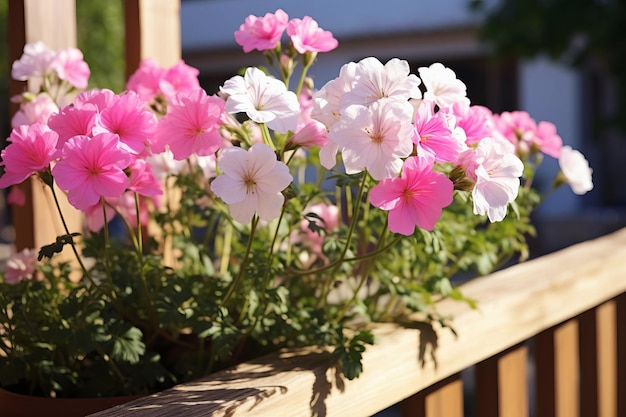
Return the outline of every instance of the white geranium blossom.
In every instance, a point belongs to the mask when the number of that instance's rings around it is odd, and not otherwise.
[[[211,190],[229,206],[231,215],[233,219],[243,224],[249,224],[255,212],[261,220],[270,221],[278,217],[285,198],[281,193],[293,180],[288,168],[285,164],[277,160],[275,155],[271,148],[264,144],[255,144],[247,150],[237,147],[224,148],[218,160],[218,166],[223,171],[211,184]]]
[[[582,195],[593,189],[592,174],[592,170],[589,165],[583,154],[578,151],[571,148],[571,146],[562,146],[559,158],[559,163],[561,171],[575,194]]]
[[[516,199],[520,184],[520,178],[523,173],[524,166],[521,160],[515,155],[513,145],[504,139],[494,138],[483,138],[475,149],[471,148],[462,153],[459,160],[466,168],[466,173],[469,178],[476,181],[472,193],[474,214],[481,215],[487,214],[490,221],[494,222],[503,220],[507,212],[508,204]]]
[[[229,113],[237,113],[244,112],[254,122],[267,124],[269,128],[281,133],[295,131],[300,111],[300,105],[294,92],[288,91],[284,83],[267,75],[259,69],[254,67],[248,67],[244,76],[235,76],[225,82],[220,91],[227,95],[225,110]]]
[[[428,67],[420,67],[418,70],[420,77],[426,89],[423,99],[435,102],[440,107],[447,107],[452,105],[457,102],[466,102],[469,106],[469,100],[467,97],[466,86],[461,80],[457,79],[456,75],[452,69],[445,67],[440,63],[434,63]]]

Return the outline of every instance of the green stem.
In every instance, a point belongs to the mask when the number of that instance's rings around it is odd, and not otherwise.
[[[98,286],[93,279],[84,264],[80,255],[77,250],[73,239],[71,239],[71,243],[70,245],[72,249],[76,259],[79,264],[84,275],[88,280],[94,287],[98,288]],[[58,212],[59,214],[66,234],[69,235],[71,234],[68,227],[56,193],[53,185],[50,185],[51,192]]]
[[[345,245],[339,258],[335,263],[335,266],[329,276],[325,283],[321,301],[324,307],[327,305],[327,299],[331,286],[331,281],[336,274],[339,267],[345,260],[346,255],[349,249],[354,232],[359,219],[359,211],[364,193],[368,177],[368,172],[364,170],[362,181],[360,185],[359,192],[356,202],[357,202],[356,206],[353,211],[350,225],[347,236]]]
[[[270,134],[268,126],[264,123],[260,123],[260,125],[264,142],[266,144],[274,151],[276,150]]]
[[[221,305],[225,305],[232,296],[236,287],[238,286],[242,278],[248,262],[257,225],[259,220],[256,214],[253,216],[250,233],[248,240],[244,257],[240,265],[240,268],[237,275],[231,284],[226,294],[222,300]]]

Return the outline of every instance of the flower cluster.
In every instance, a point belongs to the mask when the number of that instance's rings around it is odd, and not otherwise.
[[[198,85],[198,71],[182,62],[165,69],[150,60],[143,61],[120,95],[106,89],[85,90],[89,70],[79,50],[51,51],[41,44],[26,45],[23,57],[13,65],[13,77],[30,82],[30,90],[19,97],[21,109],[14,118],[8,145],[2,152],[0,187],[7,189],[33,177],[51,192],[56,202],[63,198],[85,215],[85,230],[68,230],[38,252],[28,248],[8,261],[0,289],[0,384],[33,388],[39,394],[61,396],[147,392],[185,381],[279,347],[312,344],[332,347],[346,377],[358,377],[363,346],[373,342],[366,323],[420,312],[425,319],[439,320],[435,301],[442,297],[465,298],[450,282],[457,272],[486,274],[518,254],[527,255],[526,236],[534,232],[529,215],[541,200],[531,180],[544,154],[559,159],[562,169],[557,185],[567,181],[579,195],[592,189],[591,171],[583,155],[564,145],[551,122],[536,122],[525,112],[494,114],[486,107],[471,104],[465,84],[440,62],[413,72],[406,61],[396,58],[383,63],[373,56],[343,65],[337,77],[316,90],[307,74],[317,55],[337,48],[337,40],[310,17],[290,19],[283,10],[260,17],[250,15],[234,36],[245,52],[261,51],[276,74],[252,66],[226,81],[212,96]],[[54,254],[70,246],[77,262],[55,262]]]

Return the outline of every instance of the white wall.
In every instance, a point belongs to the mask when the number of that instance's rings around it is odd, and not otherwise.
[[[319,0],[312,1],[295,0],[210,0],[202,1],[182,2],[181,12],[183,49],[196,49],[235,46],[233,34],[250,14],[260,16],[281,8],[291,17],[302,17],[308,15],[316,19],[322,28],[331,31],[339,38],[347,38],[366,32],[370,35],[392,31],[412,29],[432,29],[469,24],[477,20],[476,16],[472,16],[468,8],[469,0]]]

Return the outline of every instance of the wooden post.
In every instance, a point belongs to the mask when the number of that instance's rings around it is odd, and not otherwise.
[[[126,49],[126,71],[127,77],[137,69],[141,60],[145,58],[152,58],[159,64],[166,67],[172,66],[181,59],[180,8],[180,0],[124,0],[125,11]]]
[[[25,44],[40,41],[44,42],[50,49],[58,49],[76,46],[76,25],[75,0],[9,0],[8,17],[9,22],[8,33],[8,49],[10,62],[20,58]],[[50,193],[38,178],[34,178],[23,182],[20,186],[26,197],[26,204],[22,207],[13,207],[12,214],[15,233],[15,245],[17,250],[28,248],[39,248],[43,245],[53,243],[56,237],[65,233]],[[67,203],[66,199],[61,199],[70,232],[81,232],[82,226],[81,215]],[[10,96],[22,93],[26,88],[26,83],[12,80],[10,84]],[[12,107],[12,115],[18,108]],[[57,193],[63,198],[63,193]]]

